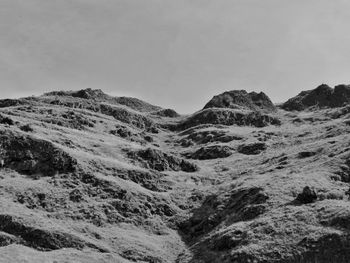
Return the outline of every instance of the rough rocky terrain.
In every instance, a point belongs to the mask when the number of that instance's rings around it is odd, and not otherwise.
[[[334,87],[334,89],[325,84],[323,84],[315,89],[307,91],[304,91],[289,100],[282,105],[282,108],[286,110],[303,110],[312,108],[317,109],[331,107],[331,108],[340,107],[344,106],[350,103],[350,85],[338,85]]]
[[[345,263],[350,261],[350,140],[350,110],[347,86],[342,85],[332,89],[322,86],[312,91],[303,92],[277,109],[265,94],[234,91],[215,97],[203,109],[189,116],[182,116],[169,109],[164,109],[133,98],[114,98],[100,91],[88,89],[75,92],[51,92],[39,97],[0,100],[0,262],[102,262],[205,263],[209,262],[276,263]]]
[[[277,110],[272,102],[266,94],[262,92],[259,93],[253,92],[248,93],[244,90],[232,90],[213,97],[205,106],[204,109],[209,108],[223,108],[242,109],[246,109],[255,111],[260,110],[268,112]]]

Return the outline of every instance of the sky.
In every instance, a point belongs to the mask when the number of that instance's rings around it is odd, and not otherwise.
[[[350,83],[350,1],[344,0],[147,0],[0,0],[0,98],[11,98],[35,95],[54,90],[101,89],[111,95],[136,97],[157,105],[174,109],[181,113],[191,113],[202,108],[213,96],[228,90],[241,89],[266,93],[275,103],[282,102],[304,90],[312,89],[323,83],[331,85]]]

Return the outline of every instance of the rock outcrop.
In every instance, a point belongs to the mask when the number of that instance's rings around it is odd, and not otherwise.
[[[311,108],[317,109],[324,108],[332,108],[341,107],[350,103],[350,85],[337,85],[334,89],[325,84],[323,84],[313,90],[304,91],[297,95],[297,96],[290,99],[280,107],[289,111],[299,111]]]
[[[162,110],[162,108],[148,103],[144,101],[140,100],[136,98],[126,97],[113,97],[104,93],[102,90],[98,89],[94,90],[89,88],[77,91],[55,91],[43,94],[43,97],[71,97],[84,99],[89,100],[112,103],[112,104],[123,105],[128,107],[134,110],[142,112],[150,112]]]
[[[255,143],[243,144],[238,147],[237,151],[240,153],[247,155],[255,155],[259,154],[267,149],[267,145],[265,143],[261,142],[257,142]]]
[[[261,113],[257,111],[241,111],[230,109],[209,108],[198,112],[189,117],[184,121],[177,126],[177,129],[184,130],[198,125],[207,124],[217,124],[231,126],[229,125],[244,126],[264,127],[270,125],[280,125],[281,123],[279,119],[270,115]]]
[[[163,152],[157,149],[147,148],[147,149],[134,152],[129,152],[128,155],[131,158],[138,161],[143,167],[153,169],[159,171],[165,171],[170,170],[177,171],[194,172],[198,170],[197,166],[187,161],[174,156]]]
[[[24,174],[46,176],[52,176],[58,173],[67,173],[75,171],[77,161],[65,152],[57,147],[51,142],[40,139],[30,136],[24,136],[16,133],[4,131],[4,132],[0,131],[0,153],[4,163],[4,167],[7,167]]]
[[[350,263],[350,208],[349,203],[350,159],[349,127],[350,106],[318,111],[293,112],[275,111],[263,94],[239,92],[225,95],[212,101],[207,108],[188,116],[180,116],[172,110],[159,108],[136,99],[112,97],[99,90],[86,90],[67,92],[53,92],[43,96],[12,100],[0,100],[0,262],[100,262],[213,263],[247,262],[303,263],[318,262]],[[336,102],[347,99],[347,87],[337,87],[334,91],[322,86],[318,91],[311,94],[326,107],[333,107]],[[309,109],[316,109],[314,98],[299,102]]]
[[[232,90],[234,91],[229,91],[213,97],[205,106],[204,109],[213,108],[222,108],[241,109],[270,112],[276,111],[276,108],[269,98],[265,93],[261,92],[260,93],[252,92],[249,93],[244,90]]]
[[[215,146],[211,146],[203,147],[199,149],[193,153],[188,155],[189,158],[201,160],[207,160],[212,159],[225,158],[230,156],[233,154],[233,150],[229,147],[227,146],[217,145],[213,145]]]

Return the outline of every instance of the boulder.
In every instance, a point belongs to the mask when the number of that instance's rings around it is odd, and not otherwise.
[[[296,201],[302,204],[306,204],[315,202],[317,199],[317,195],[315,191],[308,186],[305,186],[302,192],[303,193],[298,194]]]

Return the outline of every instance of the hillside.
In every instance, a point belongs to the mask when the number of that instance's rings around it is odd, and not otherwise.
[[[299,263],[345,263],[350,261],[350,205],[349,201],[350,163],[350,105],[327,103],[316,110],[306,110],[313,105],[305,96],[313,92],[303,92],[296,101],[302,107],[292,112],[276,108],[265,94],[241,92],[243,100],[219,95],[201,110],[189,116],[182,116],[170,109],[164,109],[134,98],[112,97],[99,90],[88,89],[75,92],[60,91],[48,93],[38,97],[0,100],[0,262],[105,262],[204,263],[216,262]]]

